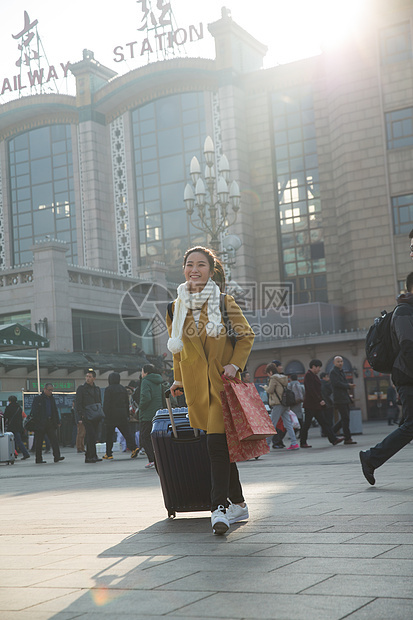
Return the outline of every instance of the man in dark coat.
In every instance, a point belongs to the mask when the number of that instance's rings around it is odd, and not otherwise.
[[[124,437],[128,448],[131,452],[131,458],[136,458],[139,450],[130,428],[129,419],[129,397],[127,389],[120,384],[120,373],[114,372],[109,375],[108,380],[109,386],[105,389],[103,407],[105,415],[106,437],[106,453],[102,458],[106,460],[112,460],[113,436],[116,426]]]
[[[406,283],[407,293],[399,296],[397,300],[397,305],[392,317],[391,328],[392,346],[397,355],[393,365],[392,374],[392,380],[397,389],[402,405],[402,420],[399,427],[391,433],[375,446],[365,451],[360,451],[359,455],[364,476],[371,485],[375,484],[374,471],[390,459],[395,454],[412,441],[413,437],[413,272],[407,276]]]
[[[8,399],[8,404],[5,409],[4,416],[6,424],[6,428],[8,432],[12,432],[14,435],[15,446],[23,454],[22,461],[31,457],[25,446],[22,440],[22,436],[24,432],[22,414],[22,409],[17,401],[17,397],[11,394]]]
[[[85,441],[86,445],[85,463],[95,463],[103,460],[97,457],[96,446],[97,436],[99,421],[92,421],[87,419],[85,415],[85,408],[89,405],[101,403],[101,394],[100,390],[95,384],[96,372],[90,369],[86,374],[85,379],[85,383],[77,388],[75,400],[75,418],[76,424],[81,419],[86,431]]]
[[[351,399],[348,392],[356,386],[348,383],[343,368],[344,362],[342,356],[335,356],[333,363],[334,365],[330,373],[330,379],[333,390],[333,398],[334,404],[338,411],[341,419],[332,427],[335,433],[342,427],[344,436],[344,445],[356,444],[357,442],[352,439],[349,426],[350,420],[350,409]]]
[[[336,445],[343,440],[338,438],[333,431],[332,427],[327,424],[323,414],[322,409],[326,404],[322,397],[321,388],[321,382],[318,376],[322,366],[322,362],[317,359],[312,359],[309,364],[309,369],[306,373],[304,379],[305,394],[303,404],[305,417],[303,426],[300,433],[300,442],[301,448],[312,448],[307,442],[308,430],[314,417],[321,426],[323,433],[328,439],[332,445]]]
[[[42,393],[34,397],[31,412],[35,426],[34,436],[36,456],[36,463],[46,463],[42,457],[42,447],[45,434],[48,435],[52,448],[55,463],[64,460],[65,457],[61,456],[57,435],[57,429],[60,424],[60,419],[57,407],[53,395],[53,383],[46,383]]]

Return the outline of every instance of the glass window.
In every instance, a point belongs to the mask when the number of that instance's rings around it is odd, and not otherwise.
[[[113,315],[101,313],[84,312],[73,310],[72,315],[73,345],[73,351],[83,351],[91,353],[132,353],[132,335],[123,325],[118,315]]]
[[[168,277],[175,281],[181,277],[181,264],[184,251],[199,237],[199,233],[190,226],[183,201],[183,194],[186,183],[190,182],[189,165],[192,157],[196,156],[202,165],[204,161],[203,146],[206,136],[206,106],[211,99],[202,92],[192,92],[169,96],[150,103],[146,104],[132,112],[132,141],[135,156],[135,185],[138,198],[138,215],[148,214],[160,217],[160,225],[155,225],[144,218],[138,217],[141,265],[155,257],[169,265]],[[136,164],[142,161],[142,169]]]
[[[22,325],[31,329],[31,315],[29,310],[27,311],[18,312],[10,314],[0,314],[0,325],[6,325],[12,323],[18,323]]]
[[[385,29],[380,32],[380,56],[382,64],[388,64],[412,58],[412,51],[411,30],[409,22],[404,22]]]
[[[390,149],[400,148],[413,145],[413,107],[409,107],[401,110],[392,111],[385,114],[387,139],[387,148]]]
[[[400,234],[409,233],[412,228],[413,216],[413,193],[408,195],[400,196],[392,198],[392,203],[394,227],[394,234]]]
[[[17,192],[11,192],[11,208],[13,216],[19,214],[18,225],[13,227],[13,264],[18,265],[32,260],[32,255],[29,249],[37,240],[49,235],[55,238],[69,241],[69,259],[71,263],[77,264],[76,224],[75,217],[76,212],[73,193],[69,193],[69,187],[73,187],[71,129],[70,125],[54,125],[35,129],[15,137],[8,142],[9,161],[16,159],[19,163],[10,167],[11,185],[17,188]],[[63,222],[58,220],[62,218],[61,204],[64,203],[65,216]]]
[[[312,94],[308,89],[297,89],[287,93],[273,93],[272,98],[274,153],[277,179],[278,209],[280,225],[284,277],[294,284],[294,303],[306,303],[316,301],[327,301],[327,285],[322,224],[319,197],[317,147]],[[284,104],[280,104],[280,98],[284,98]]]

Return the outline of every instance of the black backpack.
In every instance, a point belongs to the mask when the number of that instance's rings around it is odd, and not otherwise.
[[[397,354],[393,347],[391,335],[391,323],[394,310],[390,312],[382,311],[381,316],[376,318],[370,328],[367,334],[365,344],[366,357],[372,369],[378,372],[389,374],[391,373]]]
[[[286,387],[283,388],[283,393],[280,400],[277,393],[277,398],[279,398],[280,402],[281,405],[285,407],[291,407],[297,404],[296,399],[294,393],[290,388]]]

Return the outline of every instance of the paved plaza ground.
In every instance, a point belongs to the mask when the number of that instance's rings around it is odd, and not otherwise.
[[[250,515],[249,523],[233,525],[226,537],[212,536],[209,513],[178,514],[176,520],[168,520],[156,471],[144,469],[145,457],[131,460],[128,454],[115,453],[115,461],[89,464],[71,448],[62,449],[66,460],[54,465],[52,455],[46,455],[48,465],[34,465],[34,459],[0,467],[0,620],[98,620],[124,618],[199,618],[303,620],[410,620],[413,616],[413,444],[409,445],[376,473],[377,485],[371,488],[362,475],[357,452],[373,445],[392,429],[384,422],[364,423],[363,435],[356,436],[358,446],[331,446],[316,427],[310,430],[311,450],[276,450],[256,461],[239,464]]]

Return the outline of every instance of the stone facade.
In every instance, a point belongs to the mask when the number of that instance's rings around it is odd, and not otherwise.
[[[311,92],[313,109],[320,194],[327,299],[308,306],[307,332],[301,333],[296,326],[288,338],[257,338],[248,366],[251,373],[270,359],[299,360],[306,369],[311,358],[318,357],[326,364],[336,353],[345,356],[356,384],[356,405],[367,415],[369,386],[363,378],[363,342],[367,327],[382,309],[391,307],[411,266],[406,232],[394,234],[394,198],[413,195],[413,145],[390,149],[387,144],[386,119],[392,111],[413,108],[413,54],[387,64],[380,55],[382,33],[398,24],[409,23],[413,16],[413,2],[402,0],[393,3],[377,2],[358,31],[342,45],[326,50],[319,56],[264,70],[260,67],[267,48],[238,26],[227,14],[209,28],[216,41],[216,60],[177,58],[148,65],[121,76],[100,65],[89,51],[71,69],[77,84],[76,96],[37,95],[0,106],[0,239],[5,235],[0,250],[2,315],[30,311],[32,324],[46,317],[52,349],[63,352],[73,350],[72,310],[99,311],[118,316],[121,293],[150,275],[148,281],[162,283],[173,293],[175,285],[168,276],[168,255],[141,256],[140,249],[148,233],[138,212],[132,111],[146,104],[189,93],[204,93],[205,132],[214,138],[218,154],[225,151],[231,166],[231,177],[237,180],[242,190],[241,211],[229,232],[242,240],[231,275],[238,284],[285,282],[283,234],[277,185],[276,131],[272,105],[274,93]],[[13,199],[8,182],[10,171],[8,145],[11,138],[40,127],[62,123],[71,125],[78,265],[68,265],[62,241],[35,239],[32,265],[13,265]],[[334,330],[326,329],[316,315],[334,309],[340,321]],[[167,236],[160,218],[153,235]],[[156,353],[162,354],[166,343],[160,339]],[[162,260],[167,267],[156,266]]]

